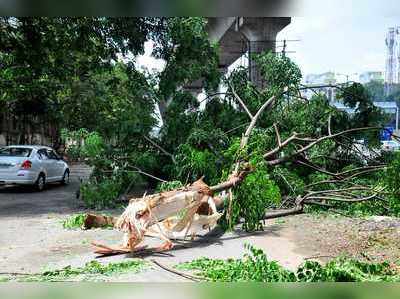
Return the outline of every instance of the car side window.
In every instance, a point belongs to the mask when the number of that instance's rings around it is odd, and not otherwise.
[[[47,150],[47,154],[50,160],[51,159],[57,160],[58,158],[58,157],[53,150]]]
[[[45,160],[49,159],[46,149],[42,149],[38,151],[38,154],[41,160]]]

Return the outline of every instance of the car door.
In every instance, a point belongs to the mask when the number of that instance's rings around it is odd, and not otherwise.
[[[57,153],[53,150],[49,150],[49,155],[53,163],[54,171],[54,176],[57,180],[61,180],[64,174],[64,167],[65,163],[64,162]]]
[[[49,172],[48,177],[48,181],[55,181],[59,179],[57,168],[58,157],[54,152],[52,149],[46,149],[46,151],[48,159],[46,162],[48,163],[48,170]]]
[[[43,168],[46,172],[46,181],[52,181],[54,176],[54,168],[52,165],[52,161],[49,156],[47,149],[43,148],[45,149],[42,149],[38,150],[38,154],[40,161],[41,164]]]

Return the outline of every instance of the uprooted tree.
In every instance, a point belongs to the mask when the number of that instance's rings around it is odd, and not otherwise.
[[[300,69],[285,56],[264,53],[256,59],[265,81],[265,88],[259,89],[248,80],[248,71],[239,67],[227,78],[222,79],[218,71],[218,46],[210,43],[205,30],[205,18],[132,18],[123,20],[111,18],[1,18],[0,55],[2,62],[0,73],[0,111],[14,116],[24,127],[20,139],[25,138],[36,117],[59,124],[65,138],[85,138],[84,147],[70,147],[70,155],[83,156],[94,169],[93,176],[80,187],[80,195],[89,208],[102,208],[123,201],[132,189],[156,188],[163,192],[133,200],[119,220],[92,217],[87,221],[113,223],[128,232],[126,243],[117,250],[136,250],[145,233],[154,233],[166,240],[163,249],[171,246],[168,240],[179,231],[191,235],[201,228],[211,227],[218,223],[227,230],[242,221],[244,230],[262,229],[261,219],[283,216],[313,209],[328,209],[342,212],[396,215],[400,214],[400,156],[379,151],[377,136],[385,122],[380,110],[374,107],[369,92],[360,83],[337,86],[339,100],[356,111],[349,115],[332,107],[325,97],[316,90],[312,100],[303,99]],[[159,73],[150,74],[139,70],[131,58],[143,52],[146,39],[154,42],[153,56],[165,60],[165,68]],[[201,78],[208,96],[201,102],[182,87]],[[227,91],[214,92],[222,82]],[[152,134],[158,123],[160,127],[157,134]],[[111,250],[103,247],[103,253]]]
[[[394,174],[398,168],[398,161],[387,166],[388,156],[376,151],[377,135],[382,129],[383,115],[374,105],[361,85],[355,84],[339,87],[339,99],[356,109],[355,115],[350,116],[331,107],[326,98],[318,94],[309,101],[301,96],[300,71],[288,58],[265,53],[259,57],[259,62],[268,87],[260,91],[248,81],[242,70],[235,71],[226,81],[227,92],[208,95],[208,102],[204,111],[196,111],[198,118],[185,144],[180,145],[176,154],[172,154],[152,140],[162,153],[168,155],[172,166],[179,169],[178,178],[182,180],[182,175],[200,178],[194,183],[167,191],[132,199],[125,211],[116,222],[116,227],[127,233],[122,245],[112,247],[94,243],[97,253],[104,254],[135,251],[143,248],[138,246],[148,234],[155,235],[166,242],[158,249],[163,250],[172,248],[171,238],[177,232],[183,231],[184,235],[193,234],[199,229],[213,227],[218,220],[226,227],[232,227],[243,219],[246,231],[262,228],[260,221],[304,212],[306,207],[339,208],[345,205],[360,205],[368,203],[375,212],[384,214],[390,211],[398,211],[398,188],[383,178],[382,173]],[[224,150],[218,150],[224,137],[200,125],[214,121],[207,118],[207,113],[216,106],[224,113],[226,109],[248,117],[239,128],[243,131],[240,138],[231,138],[230,143]],[[212,168],[220,154],[223,161],[221,169]],[[202,167],[196,167],[200,159],[204,159]],[[239,130],[236,124],[227,130]],[[272,211],[265,210],[272,207],[276,209]],[[213,101],[218,101],[212,109]]]

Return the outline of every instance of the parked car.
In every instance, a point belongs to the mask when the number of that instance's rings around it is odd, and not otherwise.
[[[67,163],[61,159],[52,148],[44,146],[17,145],[15,146],[7,146],[0,149],[0,185],[34,185],[38,191],[42,191],[47,183],[54,182],[60,182],[63,184],[69,184],[69,179],[70,171]]]
[[[382,141],[382,150],[387,151],[400,151],[400,143],[394,140],[389,140],[391,141]]]

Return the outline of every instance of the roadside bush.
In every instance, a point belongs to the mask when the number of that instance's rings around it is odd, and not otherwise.
[[[66,146],[65,154],[67,155],[70,160],[76,161],[84,158],[83,151],[83,146],[84,140],[89,133],[86,129],[82,128],[78,130],[74,131],[71,131],[67,129],[63,128],[61,131],[60,135],[61,139],[64,143]]]
[[[387,175],[385,176],[386,182],[390,192],[389,199],[389,208],[396,216],[400,216],[400,153],[396,153],[392,161],[388,166]]]
[[[400,282],[400,274],[387,262],[372,264],[346,258],[338,258],[331,261],[324,265],[314,261],[307,261],[294,272],[287,270],[281,266],[275,261],[270,261],[262,250],[246,245],[247,252],[242,259],[231,259],[225,260],[202,258],[189,262],[178,265],[177,268],[188,270],[196,270],[197,274],[211,281],[218,282]]]
[[[112,179],[106,179],[101,182],[96,182],[92,180],[86,183],[81,185],[80,190],[81,197],[84,202],[86,206],[90,208],[101,209],[109,207],[115,207],[115,201],[119,195],[122,189],[121,181],[116,181]]]

